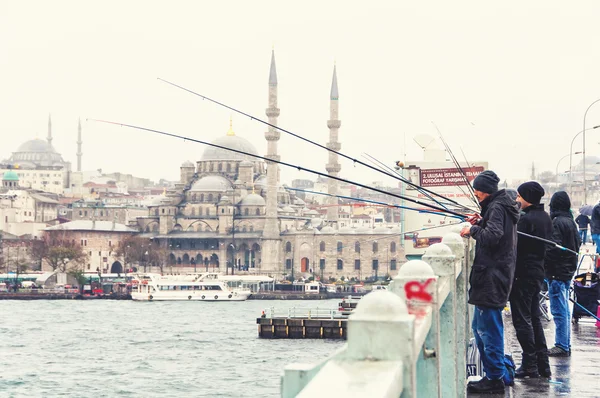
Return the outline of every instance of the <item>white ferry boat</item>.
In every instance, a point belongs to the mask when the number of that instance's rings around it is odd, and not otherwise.
[[[159,274],[142,274],[134,276],[132,280],[132,290],[131,295],[133,300],[142,301],[245,301],[251,293],[250,290],[242,289],[231,289],[222,281],[217,280],[197,281],[184,278],[179,279],[172,276],[164,277]]]

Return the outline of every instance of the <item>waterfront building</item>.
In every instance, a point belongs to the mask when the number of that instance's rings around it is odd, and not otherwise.
[[[121,273],[125,270],[125,266],[123,258],[117,256],[117,249],[122,241],[137,232],[136,230],[119,223],[108,221],[84,220],[78,220],[60,224],[44,229],[43,233],[52,244],[58,245],[65,241],[79,244],[88,255],[87,261],[82,267],[85,272],[93,272],[99,269],[102,273]]]
[[[296,279],[302,277],[353,277],[363,279],[369,276],[395,275],[404,258],[398,227],[392,228],[352,227],[349,215],[339,211],[340,202],[335,198],[326,201],[325,218],[319,212],[306,207],[305,201],[292,192],[286,190],[280,181],[278,164],[214,147],[207,147],[199,160],[195,162],[185,161],[180,168],[180,180],[175,187],[148,204],[148,215],[138,218],[138,225],[143,234],[157,242],[168,251],[168,266],[181,270],[201,267],[224,272],[233,269]],[[329,139],[328,147],[340,150],[338,108],[339,97],[336,71],[334,67],[330,98]],[[270,124],[277,125],[280,111],[277,106],[278,84],[273,52],[268,83],[268,105],[266,112]],[[237,134],[231,125],[228,132],[214,140],[214,144],[252,154],[260,154],[254,144]],[[281,133],[270,126],[265,134],[267,145],[267,158],[278,160],[277,144]],[[326,167],[330,175],[337,176],[341,170],[336,154],[331,154]],[[338,185],[323,180],[324,190],[331,194],[341,192]],[[301,186],[310,186],[305,181]]]

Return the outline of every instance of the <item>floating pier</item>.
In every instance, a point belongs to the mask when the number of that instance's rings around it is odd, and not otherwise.
[[[277,338],[300,339],[306,338],[315,339],[347,339],[347,317],[340,314],[337,310],[323,309],[303,309],[293,308],[284,313],[278,313],[273,309],[269,309],[267,315],[265,312],[257,319],[258,329],[258,334],[260,338]]]

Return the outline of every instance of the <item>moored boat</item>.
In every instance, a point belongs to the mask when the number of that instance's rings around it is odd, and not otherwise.
[[[243,301],[247,299],[251,293],[248,289],[233,289],[228,287],[223,281],[215,280],[198,281],[185,278],[164,277],[159,274],[137,274],[132,280],[132,290],[131,295],[133,300],[142,301]]]

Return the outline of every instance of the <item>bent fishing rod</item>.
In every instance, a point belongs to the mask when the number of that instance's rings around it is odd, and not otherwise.
[[[440,194],[436,195],[449,203],[445,203],[440,200],[437,200],[432,197],[425,188],[418,186],[415,188],[418,192],[425,196],[425,198],[434,202],[447,209],[447,205],[453,205],[452,200]],[[379,165],[375,167],[385,168],[398,175],[403,182],[404,177],[394,169],[387,165],[371,155],[365,153],[364,155],[372,162],[377,165]],[[478,211],[473,209],[468,206],[461,204],[461,208],[474,212]],[[461,188],[462,193],[464,193]]]
[[[274,163],[291,168],[297,169],[299,171],[304,171],[319,176],[336,180],[345,183],[350,184],[376,192],[405,200],[440,212],[450,214],[464,219],[468,218],[464,214],[423,202],[417,199],[391,193],[384,190],[359,183],[336,176],[332,176],[322,172],[278,160],[276,160],[247,152],[208,142],[180,135],[154,129],[117,122],[88,118],[87,120],[130,128],[184,140],[217,148],[244,155],[265,161]]]
[[[295,188],[285,187],[286,190],[302,192],[313,194],[344,199],[360,202],[375,204],[384,206],[414,211],[421,213],[431,214],[436,215],[457,218],[464,220],[464,217],[460,217],[451,215],[440,214],[439,212],[430,210],[426,210],[383,202],[360,198],[348,196],[340,195],[308,190],[301,189]]]
[[[314,141],[273,124],[223,103],[174,83],[161,78],[157,78],[158,80],[197,96],[203,99],[242,115],[263,124],[278,130],[299,139],[338,155],[355,163],[376,171],[390,177],[403,182],[416,188],[422,189],[433,195],[443,198],[451,202],[455,205],[466,209],[471,210],[459,203],[448,198],[446,198],[432,191],[426,189],[406,179],[402,179],[395,175],[384,171],[343,153],[327,147]]]

